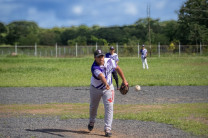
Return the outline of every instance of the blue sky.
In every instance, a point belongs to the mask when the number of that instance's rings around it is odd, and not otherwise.
[[[94,25],[105,26],[110,26],[119,25],[117,26],[129,25],[135,23],[138,19],[147,17],[147,4],[150,4],[150,17],[154,19],[158,18],[162,21],[169,20],[177,20],[177,15],[175,11],[179,10],[181,6],[186,0],[0,0],[0,22],[7,24],[13,21],[21,20],[32,21],[36,22],[39,26],[44,28],[61,27],[68,27],[73,26],[86,25],[90,27]]]

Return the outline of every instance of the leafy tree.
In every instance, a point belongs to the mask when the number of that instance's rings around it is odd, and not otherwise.
[[[76,27],[70,27],[72,28],[68,28],[62,32],[60,36],[61,42],[63,45],[67,45],[68,40],[72,40],[76,38],[78,33],[77,34],[77,30]]]
[[[78,36],[77,38],[70,40],[67,41],[68,45],[75,45],[77,43],[79,45],[85,46],[87,43],[87,38],[84,36]]]
[[[76,45],[76,40],[74,39],[72,40],[68,40],[67,43],[69,46],[73,46]]]
[[[51,30],[46,30],[42,29],[39,34],[39,38],[40,40],[39,44],[42,45],[55,45],[57,42],[57,37],[55,32]]]
[[[27,35],[32,34],[34,34],[35,37],[35,34],[38,34],[39,29],[38,25],[34,22],[20,21],[15,21],[17,22],[13,22],[8,25],[7,24],[8,30],[9,32],[7,36],[7,40],[9,44],[14,44],[14,43],[19,41],[20,38],[27,37]]]
[[[0,21],[0,44],[6,43],[5,42],[5,38],[7,31],[7,30],[6,26],[2,23]]]
[[[6,33],[7,31],[6,26],[4,25],[5,24],[0,22],[0,35],[2,33]]]
[[[177,21],[171,20],[169,21],[165,21],[160,24],[162,30],[161,34],[164,34],[165,35],[168,42],[172,42],[173,40],[177,38],[178,25]]]
[[[107,42],[110,44],[115,43],[119,42],[117,43],[122,43],[122,41],[124,37],[124,33],[121,27],[117,27],[116,26],[112,27],[105,27],[98,29],[99,30],[95,32],[95,36],[100,39],[104,39],[108,41]]]
[[[98,45],[102,45],[107,46],[108,44],[107,40],[100,38],[102,39],[98,39]]]
[[[54,34],[55,32],[55,39],[56,43],[60,44],[58,45],[63,45],[61,40],[61,36],[62,32],[66,29],[65,28],[61,28],[56,27],[52,28],[51,32],[52,31]]]
[[[93,35],[91,35],[91,38],[89,42],[88,40],[89,43],[93,45],[94,44],[98,43],[99,39]]]
[[[182,39],[183,43],[188,43],[188,42],[192,44],[196,43],[196,45],[200,41],[204,42],[208,42],[207,38],[208,24],[208,11],[207,13],[208,5],[208,1],[206,0],[187,0],[181,7],[178,13],[179,20],[178,21],[180,26],[179,27],[180,39]],[[202,30],[203,28],[203,32]]]
[[[160,38],[165,35],[161,35],[158,37],[157,35],[162,33],[162,29],[160,28],[162,28],[160,24],[159,19],[155,19],[149,18],[151,19],[145,18],[143,18],[136,21],[135,26],[136,24],[138,32],[137,34],[141,40],[142,37],[143,42],[141,43],[145,43],[149,44],[149,25],[148,25],[150,21],[150,29],[151,43],[153,44],[157,44],[159,42],[164,43],[160,41],[165,40]]]
[[[158,44],[159,41],[160,43],[161,44],[169,44],[170,40],[169,39],[166,35],[162,33],[157,33],[159,34],[154,34],[154,38],[152,42],[154,44]]]
[[[31,33],[25,36],[22,36],[20,37],[18,42],[19,42],[20,45],[34,45],[34,44],[39,42],[38,36],[35,34]]]

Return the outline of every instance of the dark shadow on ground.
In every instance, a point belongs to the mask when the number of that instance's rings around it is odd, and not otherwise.
[[[35,132],[39,132],[48,134],[57,136],[62,137],[66,137],[63,135],[57,133],[69,132],[70,133],[81,134],[92,135],[103,136],[105,135],[94,134],[90,134],[90,132],[89,131],[79,130],[72,130],[58,129],[35,129],[33,130],[29,129],[25,129],[26,131]]]

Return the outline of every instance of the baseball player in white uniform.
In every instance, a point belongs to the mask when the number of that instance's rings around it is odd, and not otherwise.
[[[92,77],[91,76],[90,95],[90,115],[88,127],[88,130],[91,131],[94,127],[95,120],[97,115],[97,111],[101,97],[102,99],[104,104],[105,112],[105,118],[104,120],[105,124],[104,129],[105,135],[106,137],[110,137],[112,136],[111,129],[113,118],[113,106],[115,97],[114,96],[114,88],[112,82],[112,71],[115,69],[118,73],[122,80],[125,85],[129,85],[128,84],[121,69],[116,63],[115,61],[109,58],[104,58],[104,55],[101,50],[96,50],[94,53],[94,59],[95,59],[91,67]]]
[[[119,61],[117,53],[115,53],[115,50],[113,46],[110,47],[110,52],[108,53],[106,53],[105,57],[108,58],[109,58],[113,59],[116,63],[117,65]],[[113,77],[114,78],[116,82],[117,90],[119,90],[118,79],[117,73],[115,69],[114,69],[112,73]]]
[[[142,61],[143,69],[145,69],[145,65],[148,70],[147,57],[147,50],[144,45],[142,45],[142,49],[140,50],[141,56]]]

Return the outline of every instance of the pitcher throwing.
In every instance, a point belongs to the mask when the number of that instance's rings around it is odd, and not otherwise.
[[[112,71],[115,69],[121,78],[124,84],[128,86],[128,84],[121,69],[116,63],[115,61],[109,58],[104,58],[104,53],[100,50],[96,50],[94,53],[94,61],[91,67],[92,77],[91,76],[90,96],[90,115],[88,127],[88,130],[91,131],[93,130],[97,114],[97,110],[101,99],[102,98],[104,104],[105,112],[105,116],[104,123],[105,121],[104,129],[105,135],[106,137],[110,137],[112,136],[111,129],[113,118],[113,106],[115,97],[114,92],[114,88],[112,82]]]

